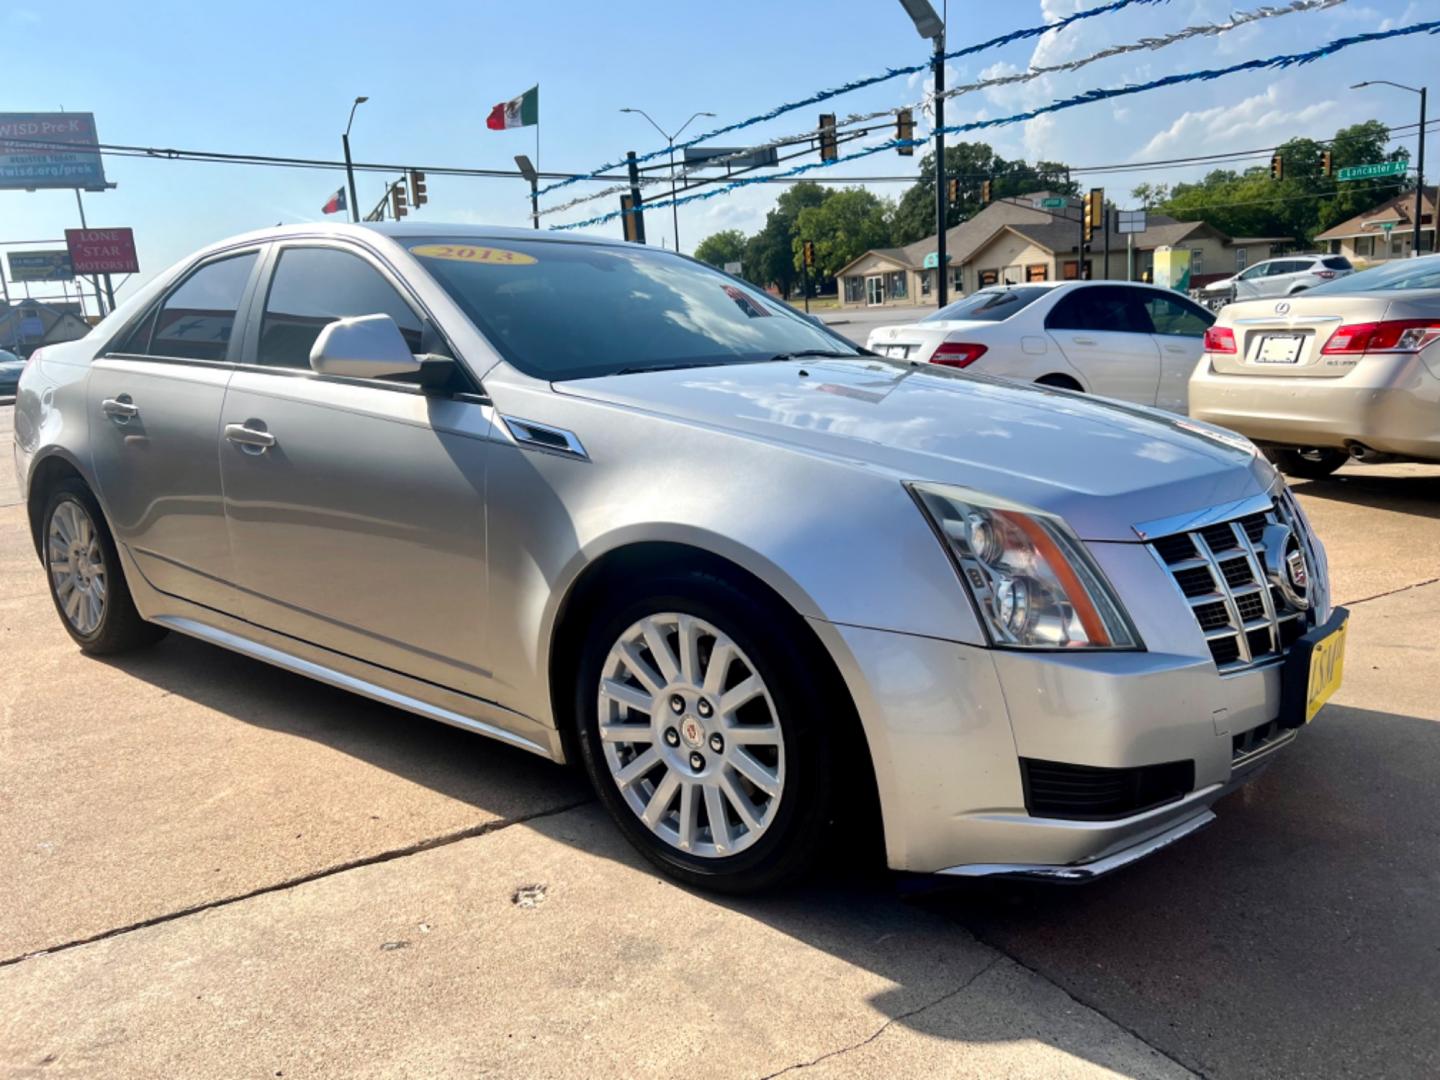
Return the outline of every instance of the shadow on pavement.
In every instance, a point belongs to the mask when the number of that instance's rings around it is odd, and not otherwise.
[[[937,1038],[986,1040],[1034,1037],[1035,1033],[993,1029],[994,1016],[922,1008],[975,975],[979,961],[948,928],[958,923],[1189,1067],[1217,1076],[1356,1074],[1422,1075],[1440,1056],[1440,819],[1434,811],[1440,766],[1440,723],[1333,705],[1257,782],[1218,805],[1219,822],[1192,839],[1116,876],[1082,887],[989,883],[941,884],[914,894],[909,880],[859,867],[839,867],[812,883],[769,898],[709,899],[896,983],[870,1004],[910,1028]],[[195,641],[173,637],[156,649],[114,661],[128,673],[239,719],[318,742],[454,798],[495,811],[517,784],[549,791],[556,806],[584,796],[583,777],[517,750],[410,716]],[[534,826],[563,840],[572,839],[553,817]],[[617,841],[617,858],[636,867],[643,862]]]
[[[1398,513],[1440,519],[1440,475],[1389,475],[1370,471],[1363,466],[1349,471],[1343,471],[1321,480],[1287,480],[1298,494],[1305,497],[1393,511]]]

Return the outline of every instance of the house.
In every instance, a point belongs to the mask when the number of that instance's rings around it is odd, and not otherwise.
[[[1317,235],[1316,244],[1325,246],[1331,254],[1340,254],[1358,262],[1376,262],[1409,257],[1413,248],[1415,197],[1414,191],[1398,195]],[[1422,253],[1436,251],[1436,221],[1437,187],[1425,188],[1422,199],[1421,238]]]
[[[990,284],[1074,279],[1080,275],[1077,253],[1080,237],[1080,200],[1072,198],[1054,210],[1037,205],[1056,196],[1040,191],[1017,199],[997,201],[946,232],[951,293],[963,294]],[[1145,231],[1134,234],[1134,279],[1141,279],[1152,269],[1154,248],[1167,245],[1189,248],[1192,258],[1192,282],[1199,284],[1232,274],[1272,254],[1274,247],[1290,239],[1269,237],[1233,238],[1202,222],[1183,222],[1152,212]],[[842,306],[928,303],[936,293],[936,245],[932,236],[903,247],[869,250],[837,273]],[[1089,278],[1126,279],[1128,236],[1111,233],[1108,238],[1098,234],[1091,243],[1086,263]]]
[[[79,314],[79,305],[72,303],[49,303],[25,299],[10,305],[0,300],[0,347],[24,355],[44,345],[79,339],[87,335],[92,326]]]

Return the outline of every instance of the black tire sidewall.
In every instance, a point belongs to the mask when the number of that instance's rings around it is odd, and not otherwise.
[[[131,623],[138,623],[148,629],[148,624],[141,623],[133,607],[116,546],[98,500],[82,481],[71,479],[58,484],[48,499],[42,522],[42,560],[52,601],[67,633],[85,651],[99,654],[131,646]],[[80,633],[65,614],[49,567],[48,550],[50,523],[56,511],[63,502],[74,502],[84,510],[96,531],[106,578],[106,599],[100,622],[90,635]]]
[[[1282,473],[1302,479],[1324,479],[1344,465],[1349,459],[1349,455],[1340,450],[1327,450],[1322,452],[1324,456],[1319,461],[1308,459],[1297,449],[1268,449],[1267,456]]]
[[[797,875],[809,866],[829,815],[832,740],[816,721],[837,714],[829,705],[830,693],[793,632],[798,616],[745,594],[720,577],[698,572],[678,572],[621,596],[602,597],[594,614],[594,630],[581,649],[574,706],[582,760],[600,799],[632,844],[668,873],[688,883],[730,892],[755,892]],[[638,620],[661,611],[695,615],[730,636],[762,678],[774,704],[783,739],[786,772],[784,788],[774,821],[755,844],[736,855],[717,858],[696,857],[673,848],[645,827],[619,792],[606,762],[598,731],[598,687],[605,657],[618,638]]]

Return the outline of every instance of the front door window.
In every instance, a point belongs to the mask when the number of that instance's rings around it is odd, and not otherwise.
[[[880,276],[871,276],[866,279],[867,297],[869,305],[880,305],[884,303],[884,279]]]

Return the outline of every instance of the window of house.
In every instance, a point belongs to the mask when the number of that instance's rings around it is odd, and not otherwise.
[[[1374,252],[1374,236],[1362,236],[1356,238],[1354,245],[1355,254],[1360,257],[1366,257],[1373,256]]]
[[[997,285],[999,278],[998,270],[990,269],[980,270],[978,280],[981,287]]]
[[[189,276],[160,306],[147,347],[127,350],[158,356],[214,361],[226,361],[238,309],[258,256],[255,251],[205,264]]]
[[[1191,249],[1191,270],[1192,274],[1202,273],[1204,265],[1204,249],[1196,247]]]
[[[924,271],[920,276],[920,286],[922,298],[930,295],[933,287],[932,283],[934,275],[932,271]]]
[[[892,272],[887,274],[887,287],[888,297],[892,300],[906,299],[907,295],[907,275],[903,272]]]
[[[309,368],[311,349],[324,326],[341,318],[384,313],[394,319],[412,353],[422,352],[423,327],[420,318],[379,271],[357,255],[330,248],[289,248],[282,253],[271,284],[262,321],[259,348],[260,363],[271,366]]]
[[[1025,280],[1028,282],[1042,282],[1048,280],[1048,265],[1043,264],[1030,264],[1026,266],[1025,273]]]
[[[845,302],[850,303],[860,303],[865,299],[865,290],[863,276],[855,275],[849,275],[844,278]]]
[[[1246,269],[1248,258],[1248,248],[1240,247],[1235,250],[1235,268],[1237,273]]]
[[[1064,263],[1062,269],[1062,278],[1065,280],[1077,280],[1079,277],[1079,263],[1075,260],[1069,260]],[[1085,268],[1085,275],[1087,279],[1091,277],[1092,271],[1092,265],[1091,260],[1086,259],[1084,264]]]

